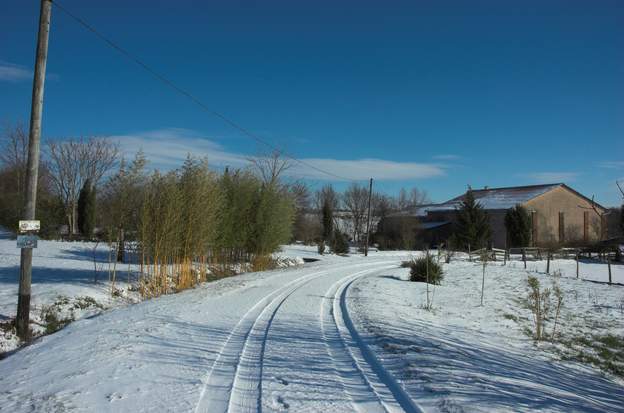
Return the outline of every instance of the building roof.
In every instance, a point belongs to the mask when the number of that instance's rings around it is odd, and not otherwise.
[[[423,222],[419,224],[419,229],[421,229],[425,230],[437,228],[451,223],[448,221],[441,221],[439,222]]]
[[[525,203],[558,187],[562,187],[572,192],[578,196],[591,202],[593,201],[573,189],[562,183],[555,183],[549,184],[509,187],[494,188],[474,189],[472,191],[476,201],[486,210],[504,210],[512,208],[517,205]],[[408,216],[425,217],[429,212],[444,211],[453,211],[460,208],[461,204],[465,197],[466,193],[440,204],[433,204],[421,205],[412,210],[399,212],[390,216]],[[605,208],[593,200],[597,207],[604,209]]]
[[[476,200],[484,209],[491,210],[512,208],[519,204],[523,204],[555,188],[566,185],[560,183],[551,184],[524,186],[481,189],[473,189],[472,192]],[[465,197],[465,193],[448,201],[440,205],[447,205],[453,209],[461,203]]]

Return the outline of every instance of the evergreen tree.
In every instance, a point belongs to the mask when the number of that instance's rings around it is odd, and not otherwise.
[[[477,249],[486,247],[491,237],[491,232],[487,212],[483,210],[482,206],[475,200],[472,190],[468,190],[460,206],[457,211],[457,217],[456,230],[455,234],[460,247],[466,250],[469,246],[473,249]]]
[[[345,254],[349,252],[349,246],[348,241],[345,235],[337,229],[333,233],[332,247],[332,251],[336,254]]]
[[[508,210],[505,217],[505,224],[509,240],[510,247],[524,247],[529,246],[531,237],[531,227],[530,216],[526,209],[519,205],[518,205]]]
[[[96,198],[95,190],[90,179],[87,179],[84,184],[80,192],[78,202],[78,227],[83,236],[89,238],[93,237],[96,215],[95,216]]]
[[[624,204],[623,204],[620,209],[620,225],[622,233],[624,234]]]
[[[323,230],[322,232],[323,240],[330,243],[333,235],[333,209],[331,203],[329,199],[325,199],[322,206],[322,224]]]

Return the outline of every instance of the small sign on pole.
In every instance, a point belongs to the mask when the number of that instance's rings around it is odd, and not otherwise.
[[[20,220],[19,223],[19,230],[21,233],[32,232],[38,232],[40,229],[40,221],[38,220]]]
[[[34,234],[21,234],[17,236],[17,247],[20,248],[24,248],[28,249],[37,248],[37,246],[38,236]]]

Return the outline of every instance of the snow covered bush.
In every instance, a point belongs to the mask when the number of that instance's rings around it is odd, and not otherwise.
[[[417,258],[410,263],[410,281],[417,282],[425,282],[430,284],[439,285],[443,278],[443,273],[442,266],[437,263],[432,257],[433,256],[427,254],[425,257]]]

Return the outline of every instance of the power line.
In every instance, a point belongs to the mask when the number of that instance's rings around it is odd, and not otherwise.
[[[256,134],[217,111],[211,109],[193,94],[177,85],[173,81],[161,74],[124,48],[106,37],[85,20],[71,12],[56,0],[52,0],[53,5],[93,34],[109,46],[135,63],[170,88],[189,99],[201,108],[206,112],[220,119],[231,127],[237,130],[246,136],[271,149],[280,152],[284,157],[316,171],[345,181],[358,181],[341,176],[325,170],[288,154]]]

